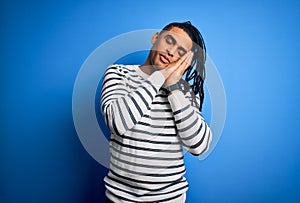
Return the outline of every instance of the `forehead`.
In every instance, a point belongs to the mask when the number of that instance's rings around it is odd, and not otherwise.
[[[166,31],[164,31],[164,35],[171,35],[175,39],[177,44],[180,46],[182,46],[188,50],[191,50],[193,43],[191,39],[187,33],[182,29],[177,27],[172,27],[170,30]]]

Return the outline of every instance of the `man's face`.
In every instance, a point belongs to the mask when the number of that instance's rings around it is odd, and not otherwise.
[[[175,63],[182,57],[192,49],[193,43],[191,39],[187,33],[182,29],[177,27],[173,27],[171,30],[167,31],[162,31],[161,33],[157,33],[153,36],[152,40],[153,46],[150,55],[151,65],[155,65],[158,69],[163,69],[169,65],[173,63]]]

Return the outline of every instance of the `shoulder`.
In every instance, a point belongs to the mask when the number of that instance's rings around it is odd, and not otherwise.
[[[136,71],[138,67],[138,65],[130,65],[116,64],[112,64],[114,65],[110,65],[107,69],[104,76],[104,80],[106,80],[112,78],[117,78],[125,80],[131,80],[134,78],[139,78],[139,74]]]
[[[111,72],[113,72],[126,75],[127,74],[132,74],[136,73],[136,66],[138,65],[129,65],[117,64],[113,64],[109,66],[108,67],[106,71],[106,73]]]

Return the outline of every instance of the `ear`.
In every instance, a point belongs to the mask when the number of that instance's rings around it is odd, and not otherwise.
[[[158,38],[158,37],[160,33],[158,32],[156,32],[152,37],[152,41],[151,39],[152,44],[154,44]]]

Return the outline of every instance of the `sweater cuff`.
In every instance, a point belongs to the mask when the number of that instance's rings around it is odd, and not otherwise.
[[[149,76],[147,80],[152,84],[158,89],[160,89],[163,84],[164,84],[165,80],[164,76],[163,75],[160,71],[156,71],[154,72]]]

